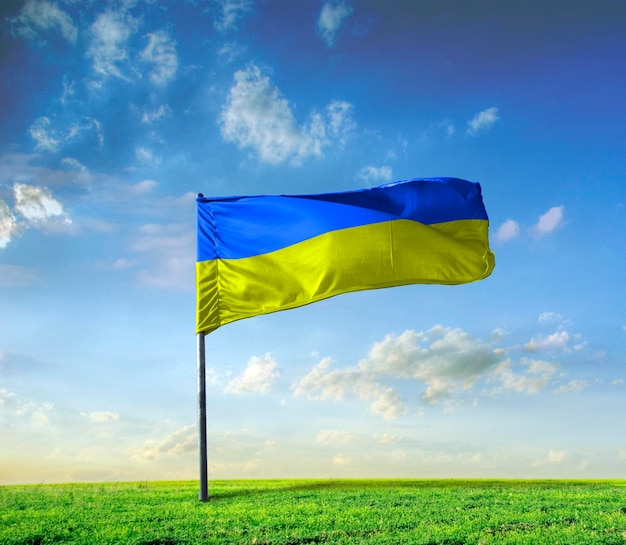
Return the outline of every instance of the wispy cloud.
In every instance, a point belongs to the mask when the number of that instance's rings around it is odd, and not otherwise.
[[[368,183],[373,183],[373,184],[391,181],[393,177],[393,172],[391,166],[382,166],[378,167],[371,165],[362,168],[357,175],[358,178]]]
[[[255,151],[261,161],[273,164],[288,162],[298,166],[305,159],[312,156],[321,156],[323,149],[333,142],[342,143],[353,126],[351,115],[351,105],[341,101],[335,101],[329,104],[323,113],[313,113],[306,124],[299,126],[294,116],[288,100],[283,97],[267,76],[263,76],[259,68],[253,65],[244,70],[235,73],[235,84],[230,91],[227,104],[223,109],[221,117],[221,128],[224,139],[237,144],[242,149],[249,148]]]
[[[343,0],[333,0],[325,3],[321,11],[317,24],[318,31],[329,48],[334,46],[337,32],[345,19],[353,12],[353,7]]]
[[[138,22],[124,11],[114,11],[110,10],[100,13],[90,28],[91,40],[86,56],[92,60],[94,72],[106,78],[112,76],[128,80],[128,76],[124,74],[121,65],[129,59],[129,49],[128,42],[130,38],[137,30]]]
[[[9,20],[16,34],[28,39],[35,39],[42,33],[49,31],[59,31],[62,37],[68,42],[73,43],[77,42],[78,31],[70,16],[66,13],[55,3],[44,0],[27,0],[18,16]]]
[[[547,212],[540,216],[538,221],[531,230],[535,235],[539,238],[552,233],[564,225],[564,211],[565,207],[562,205],[550,208]]]
[[[61,141],[56,131],[51,128],[51,121],[47,116],[37,118],[27,131],[36,143],[36,149],[54,152],[59,148]]]
[[[248,361],[247,366],[244,372],[230,381],[226,386],[225,392],[237,394],[258,393],[266,393],[272,384],[280,375],[277,362],[267,353],[263,358],[253,357]]]
[[[218,0],[214,3],[217,5],[217,11],[214,23],[215,28],[220,31],[228,31],[236,29],[240,20],[244,18],[253,8],[253,2],[250,0]]]
[[[149,76],[152,82],[159,86],[162,86],[169,82],[175,75],[178,68],[178,59],[175,42],[172,39],[165,31],[159,30],[147,35],[148,43],[141,53],[141,60],[152,65]]]
[[[512,219],[508,219],[503,223],[499,226],[494,236],[494,241],[502,243],[507,242],[519,236],[520,231],[520,227],[518,223]]]
[[[467,135],[475,136],[490,129],[500,118],[498,114],[498,108],[494,107],[490,107],[476,114],[468,123]]]
[[[561,386],[553,391],[557,394],[570,393],[574,393],[579,392],[585,389],[589,386],[589,382],[584,380],[573,380],[566,384]]]
[[[143,446],[132,453],[132,458],[138,460],[152,461],[156,459],[161,455],[178,456],[196,450],[198,445],[197,430],[195,425],[189,425],[180,428],[167,436],[162,441],[149,440],[145,442]]]
[[[36,269],[8,264],[0,264],[0,287],[25,287],[39,284],[41,280],[40,276]],[[0,248],[6,247],[6,243],[3,247],[3,242],[1,222],[0,220]]]

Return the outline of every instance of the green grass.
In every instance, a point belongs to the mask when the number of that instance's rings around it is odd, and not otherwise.
[[[64,543],[81,544],[189,545],[209,544],[385,544],[460,545],[513,544],[626,545],[626,481],[349,480],[273,480],[269,481],[219,481],[210,483],[211,501],[204,503],[197,501],[197,482],[164,482],[12,486],[0,487],[0,545],[36,545]]]

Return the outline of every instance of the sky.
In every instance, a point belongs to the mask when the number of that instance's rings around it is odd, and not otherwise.
[[[206,337],[209,479],[387,477],[442,478],[626,478],[626,107],[626,5],[619,1],[558,0],[519,2],[495,0],[190,0],[175,2],[148,0],[4,0],[0,14],[0,483],[198,479],[195,310],[195,196],[316,193],[357,189],[410,178],[450,176],[480,182],[490,221],[490,243],[497,259],[494,273],[483,281],[460,286],[415,285],[343,295],[297,309],[244,320],[221,327]]]

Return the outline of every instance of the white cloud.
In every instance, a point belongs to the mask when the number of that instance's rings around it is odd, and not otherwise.
[[[353,126],[351,115],[352,106],[345,102],[335,101],[328,105],[323,114],[317,113],[312,114],[307,124],[299,126],[293,114],[289,103],[267,77],[262,75],[258,67],[252,65],[246,69],[235,73],[235,84],[230,91],[227,104],[223,109],[221,116],[221,129],[224,140],[237,144],[240,149],[249,148],[257,153],[261,161],[273,164],[277,164],[289,161],[296,166],[309,156],[322,156],[322,150],[332,142],[342,143]]]
[[[81,416],[88,418],[91,422],[98,423],[106,423],[115,422],[120,420],[120,414],[108,411],[95,411],[89,413],[81,412]]]
[[[507,242],[518,236],[520,231],[520,227],[518,223],[514,220],[508,219],[504,223],[500,225],[494,236],[495,241],[502,243]]]
[[[584,380],[574,380],[554,390],[555,394],[572,393],[579,392],[583,390],[589,386],[588,382]]]
[[[491,107],[480,112],[473,117],[468,123],[467,134],[474,136],[491,128],[500,118],[498,114],[498,108],[494,107]]]
[[[564,205],[549,208],[545,214],[541,215],[537,223],[533,226],[532,231],[538,238],[548,234],[551,234],[559,228],[563,226],[564,222]]]
[[[161,163],[161,157],[155,154],[152,149],[141,146],[135,147],[135,154],[138,160],[143,163],[149,166],[156,167]]]
[[[334,45],[337,32],[344,20],[353,12],[353,7],[343,0],[332,0],[325,3],[321,11],[317,24],[318,31],[329,48]]]
[[[550,324],[555,323],[559,323],[563,322],[564,317],[560,313],[548,311],[545,311],[540,314],[538,318],[538,322],[543,324],[544,323]]]
[[[178,58],[176,50],[176,44],[165,31],[160,30],[147,35],[148,39],[148,43],[141,54],[141,59],[146,62],[153,65],[150,75],[151,81],[159,86],[163,86],[174,77],[178,67]]]
[[[372,183],[376,184],[391,181],[393,176],[392,168],[388,166],[375,167],[375,166],[370,165],[361,169],[356,177],[368,183]]]
[[[347,465],[351,463],[351,459],[348,457],[340,453],[339,453],[335,455],[334,455],[332,461],[334,465],[338,465],[340,466]]]
[[[44,116],[36,119],[34,123],[30,127],[28,131],[30,135],[36,143],[36,149],[54,152],[58,149],[61,143],[60,137],[51,127],[51,123],[49,118]]]
[[[61,10],[56,3],[43,0],[27,0],[18,16],[9,20],[11,24],[15,25],[17,34],[29,39],[33,39],[37,37],[40,32],[44,32],[50,30],[58,30],[66,41],[71,43],[75,43],[77,39],[78,31],[71,18],[68,14]]]
[[[253,4],[252,0],[218,0],[218,4],[220,11],[214,22],[214,26],[217,30],[224,31],[232,30],[236,29],[239,21],[252,10]]]
[[[128,79],[122,72],[119,65],[127,61],[129,57],[128,41],[137,29],[137,21],[123,11],[105,11],[98,16],[92,25],[90,30],[92,38],[87,53],[87,57],[93,60],[93,68],[96,73],[104,77],[114,76],[124,79]]]
[[[560,464],[566,459],[567,455],[566,451],[560,450],[550,450],[545,458],[537,459],[533,464],[534,467],[539,467],[543,466],[547,464]]]
[[[0,199],[0,248],[4,248],[9,244],[16,229],[16,220],[9,207],[4,201]]]
[[[17,183],[14,185],[15,205],[15,209],[30,222],[44,222],[52,217],[60,216],[64,216],[63,207],[60,202],[53,198],[47,188]]]
[[[399,336],[389,335],[382,341],[374,344],[367,357],[355,366],[342,369],[332,369],[332,360],[325,358],[304,377],[293,386],[294,395],[305,395],[310,398],[340,400],[350,396],[355,396],[369,403],[371,412],[387,418],[395,418],[406,413],[406,407],[399,392],[383,383],[389,380],[403,380],[419,382],[427,386],[420,399],[426,404],[452,406],[455,398],[464,391],[468,390],[481,378],[487,376],[504,359],[504,352],[460,330],[454,330],[438,326],[425,333],[408,330]]]
[[[617,386],[622,385],[625,383],[624,379],[616,379],[611,382],[611,385],[613,385]]]
[[[143,447],[135,451],[132,455],[132,459],[153,461],[161,454],[173,456],[177,456],[197,450],[198,442],[197,430],[195,425],[188,425],[175,431],[159,442],[152,440],[146,441]]]
[[[44,116],[37,118],[29,128],[28,132],[31,137],[36,143],[35,149],[52,152],[56,152],[66,141],[76,138],[89,131],[95,133],[100,147],[104,144],[104,136],[101,125],[98,120],[88,117],[83,118],[81,121],[76,121],[70,125],[65,134],[61,134],[58,130],[52,128],[52,124],[50,118]]]
[[[276,361],[267,353],[263,358],[254,356],[248,361],[246,369],[242,374],[234,378],[226,385],[225,392],[237,394],[252,393],[266,393],[273,382],[280,375]]]
[[[83,133],[90,131],[94,132],[97,138],[99,146],[102,147],[104,140],[104,134],[100,122],[94,118],[86,117],[80,122],[75,122],[71,125],[65,138],[67,140],[76,138]]]
[[[521,363],[524,367],[524,373],[515,373],[513,370],[513,362],[508,360],[500,364],[493,374],[493,378],[501,383],[493,392],[500,393],[507,391],[513,391],[521,393],[533,394],[539,392],[547,386],[554,375],[560,368],[558,364],[537,360],[522,358]]]
[[[169,106],[161,104],[157,109],[150,111],[144,111],[142,117],[141,122],[143,123],[150,124],[161,119],[172,112]]]
[[[553,351],[562,350],[567,350],[571,339],[569,333],[566,331],[559,331],[547,336],[539,335],[532,338],[529,342],[525,344],[525,350],[528,352]]]

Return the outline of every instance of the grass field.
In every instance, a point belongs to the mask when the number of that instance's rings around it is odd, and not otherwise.
[[[210,483],[211,501],[204,503],[197,501],[197,482],[165,482],[8,486],[0,487],[0,544],[39,545],[48,543],[165,545],[228,544],[411,544],[435,545],[530,544],[626,545],[626,481],[349,480],[272,480],[268,481],[220,481]]]

